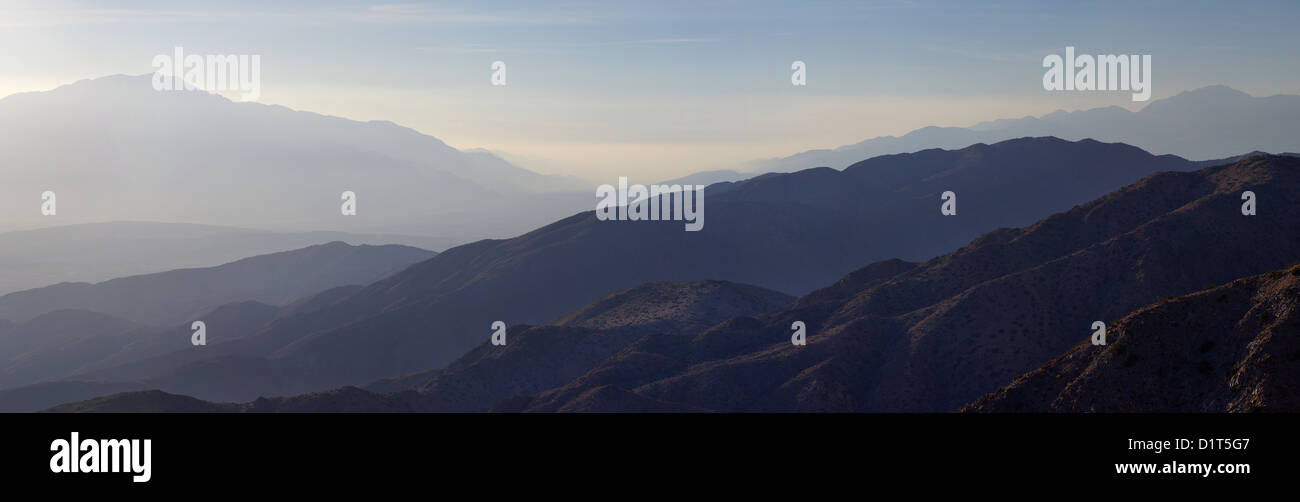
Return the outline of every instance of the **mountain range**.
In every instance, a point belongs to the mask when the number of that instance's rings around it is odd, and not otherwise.
[[[1127,145],[1028,138],[952,151],[935,150],[871,159],[843,171],[821,168],[709,187],[705,228],[698,232],[684,232],[679,221],[630,222],[600,221],[590,211],[567,218],[512,239],[481,241],[455,248],[335,300],[327,311],[283,315],[254,338],[272,341],[258,350],[188,368],[216,384],[194,397],[235,400],[318,391],[442,367],[479,345],[497,320],[510,326],[546,324],[604,295],[650,282],[720,280],[754,285],[788,294],[804,294],[868,262],[893,257],[924,259],[952,250],[981,233],[1000,227],[1022,224],[1088,200],[1157,171],[1194,169],[1198,164],[1171,156],[1157,157]],[[941,216],[939,195],[947,189],[960,193],[958,217]],[[250,378],[254,366],[265,378]]]
[[[211,268],[182,270],[117,279],[97,284],[64,284],[0,296],[0,307],[9,318],[0,323],[0,388],[22,386],[36,382],[91,374],[98,380],[138,381],[150,378],[178,364],[216,356],[284,314],[324,308],[330,292],[351,291],[435,254],[429,251],[401,246],[352,246],[337,242],[292,251],[254,257]],[[199,347],[191,345],[192,321],[204,321],[209,346]],[[56,393],[69,386],[50,383],[39,387]],[[10,404],[0,391],[0,408],[7,409]]]
[[[0,213],[6,214],[6,230],[43,226],[118,221],[155,221],[163,214],[173,221],[277,230],[296,229],[408,234],[453,239],[459,243],[490,236],[512,235],[589,206],[590,188],[571,179],[535,174],[484,151],[462,152],[434,138],[386,121],[362,122],[251,102],[237,102],[202,91],[159,92],[152,89],[151,76],[117,75],[72,83],[46,92],[19,93],[0,99],[0,165],[5,166],[4,183],[0,185]],[[57,214],[46,217],[39,211],[45,190],[57,194]],[[343,192],[356,194],[356,216],[341,214]]]
[[[596,312],[655,312],[654,295],[625,294],[573,309],[549,326],[518,326],[510,348],[489,345],[487,321],[470,336],[477,347],[443,369],[375,382],[369,390],[354,388],[219,407],[249,411],[337,411],[464,410],[574,411],[683,410],[706,411],[950,411],[1010,383],[1086,340],[1093,320],[1120,327],[1119,341],[1129,336],[1123,317],[1168,296],[1182,295],[1283,267],[1300,257],[1300,242],[1288,238],[1300,223],[1300,158],[1257,155],[1190,172],[1162,171],[1089,202],[1080,201],[1025,227],[991,230],[953,252],[918,262],[892,259],[869,264],[779,309],[755,308],[704,328],[664,328],[618,337],[618,323],[569,325]],[[504,269],[499,260],[485,267],[482,247],[501,244],[490,242],[457,248],[357,292],[326,311],[355,319],[369,299],[383,312],[363,322],[326,330],[290,346],[387,347],[390,363],[395,341],[406,347],[428,342],[400,341],[391,334],[441,302],[466,307],[477,304],[450,292],[416,294],[418,284],[452,285],[457,293],[481,287],[472,279]],[[998,147],[1050,174],[1053,163],[1031,155],[1037,147],[1088,151],[1139,151],[1126,146],[1039,138],[972,147],[947,168],[912,158],[913,180],[891,190],[863,191],[861,185],[845,189],[860,194],[926,192],[925,183],[936,175],[952,177],[997,155],[985,149]],[[789,176],[764,176],[722,191],[709,208],[771,200],[810,207],[840,203],[817,179],[834,170],[811,170],[795,178],[803,190],[781,191],[764,184]],[[59,408],[63,410],[104,411],[161,403],[163,393],[117,395]],[[531,234],[533,253],[548,256],[573,238],[551,236]],[[1258,216],[1241,215],[1241,192],[1254,191],[1261,202]],[[808,326],[808,345],[790,345],[791,326],[796,320]],[[591,356],[576,363],[588,369],[578,377],[578,367],[549,368],[577,351]],[[904,159],[869,161],[875,179],[888,179],[891,165]],[[520,270],[551,270],[526,259],[517,241],[510,263],[524,261]],[[1149,171],[1187,161],[1146,155]],[[321,316],[287,319],[303,327],[321,327]],[[846,199],[839,207],[845,215],[865,210]],[[1197,332],[1198,348],[1220,331]],[[527,382],[540,373],[555,378],[536,385]],[[590,246],[597,229],[577,233]],[[672,286],[676,290],[705,287],[694,283]],[[859,167],[841,171],[843,184]],[[577,225],[577,216],[551,226]],[[1008,192],[1002,205],[1020,202]],[[345,359],[332,359],[336,365],[358,364]],[[935,231],[922,219],[913,225]],[[593,271],[614,270],[599,262]],[[891,199],[902,206],[910,198]]]
[[[930,126],[915,130],[901,136],[882,136],[831,149],[810,150],[785,157],[753,161],[729,170],[701,173],[702,179],[719,180],[740,179],[767,172],[792,172],[816,166],[826,166],[838,169],[875,156],[911,152],[932,148],[954,149],[977,143],[991,143],[1027,136],[1052,136],[1069,140],[1092,139],[1107,142],[1122,142],[1158,154],[1171,154],[1194,160],[1223,159],[1251,151],[1281,152],[1300,152],[1300,139],[1290,132],[1300,129],[1300,96],[1286,95],[1256,97],[1226,86],[1216,85],[1183,92],[1168,98],[1154,100],[1139,110],[1132,111],[1116,106],[1073,111],[1060,110],[1043,116],[993,120],[965,128]]]

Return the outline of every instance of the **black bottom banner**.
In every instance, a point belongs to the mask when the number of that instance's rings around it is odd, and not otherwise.
[[[509,487],[540,493],[561,493],[594,480],[666,489],[682,486],[764,490],[771,486],[809,482],[819,487],[868,483],[931,483],[959,490],[980,484],[1063,483],[1083,488],[1151,484],[1195,489],[1204,485],[1282,483],[1297,471],[1295,417],[1287,415],[959,415],[937,414],[826,415],[404,415],[398,414],[242,415],[130,414],[90,415],[31,414],[5,416],[7,442],[2,461],[8,487],[32,484],[42,488],[87,488],[104,492],[167,491],[171,487],[241,490],[271,486],[306,492],[352,487],[434,487],[442,493],[461,485]]]

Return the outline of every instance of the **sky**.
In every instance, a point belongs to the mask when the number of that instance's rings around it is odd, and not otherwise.
[[[89,2],[0,1],[0,94],[46,90],[84,78],[153,72],[152,58],[181,46],[190,54],[255,54],[261,56],[261,102],[360,120],[390,120],[436,137],[459,149],[481,148],[503,152],[528,169],[603,182],[624,175],[647,182],[817,148],[830,148],[929,125],[968,126],[981,121],[1111,105],[1140,109],[1127,92],[1050,92],[1042,90],[1043,58],[1070,45],[1087,54],[1151,54],[1153,62],[1153,100],[1208,85],[1225,84],[1257,96],[1300,93],[1294,20],[1300,19],[1300,1],[1203,2],[737,1],[538,2],[494,1],[405,3],[346,1],[302,2]],[[805,61],[807,86],[791,86],[791,62]],[[506,86],[490,85],[494,60],[507,63]]]

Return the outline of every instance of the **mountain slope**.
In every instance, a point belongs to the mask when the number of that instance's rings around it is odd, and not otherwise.
[[[647,334],[651,332],[690,333],[701,331],[723,320],[733,317],[755,315],[773,310],[792,302],[794,298],[784,294],[753,286],[722,281],[700,281],[688,283],[650,283],[614,293],[560,318],[552,324],[560,326],[587,328],[600,331],[631,330],[639,334]]]
[[[255,301],[279,305],[335,286],[369,283],[385,275],[433,256],[433,252],[405,246],[352,246],[339,241],[301,249],[247,258],[215,267],[179,270],[115,279],[95,284],[67,283],[0,296],[0,317],[16,321],[23,321],[59,309],[84,309],[112,315],[151,325],[166,325],[198,320],[197,316],[223,304],[239,301]]]
[[[57,406],[45,411],[71,413],[81,412],[122,413],[217,413],[238,411],[234,405],[211,403],[186,396],[171,394],[155,390],[138,392],[125,392]]]
[[[351,388],[288,398],[260,399],[240,406],[245,411],[486,411],[510,404],[511,397],[528,396],[571,380],[630,343],[651,333],[673,333],[679,337],[734,316],[748,316],[779,309],[794,298],[753,286],[717,281],[703,281],[691,283],[653,283],[614,293],[558,320],[556,325],[511,327],[504,347],[493,345],[485,338],[479,346],[444,369],[403,376],[401,385],[389,385],[390,395]],[[206,379],[195,377],[211,359],[184,367],[179,374],[170,374],[143,383],[172,393],[212,395],[212,387],[204,387]],[[99,399],[86,407],[60,408],[71,411],[105,411],[146,398],[135,394],[119,403]],[[278,378],[273,369],[247,357],[226,363],[247,365],[260,378]],[[225,391],[215,391],[222,395],[231,395]]]
[[[1221,286],[1150,305],[1122,318],[1108,332],[1108,344],[1102,348],[1083,341],[1063,354],[962,409],[969,412],[1213,412],[1296,411],[1300,406],[1294,390],[1300,381],[1297,365],[1300,355],[1300,265],[1238,280]]]
[[[718,410],[944,411],[975,399],[1052,358],[1089,335],[1092,320],[1112,320],[1163,296],[1181,294],[1282,266],[1300,257],[1300,242],[1283,237],[1300,231],[1300,158],[1261,156],[1192,173],[1162,173],[1078,208],[1053,216],[1027,228],[992,232],[956,252],[916,266],[884,263],[873,265],[824,290],[805,296],[785,311],[753,319],[733,319],[691,339],[648,336],[564,387],[543,393],[523,408],[538,411],[560,411],[595,389],[611,385],[650,400]],[[1240,215],[1240,192],[1246,189],[1269,195],[1270,214],[1250,217]],[[809,346],[795,348],[788,343],[791,322],[807,322]],[[897,276],[878,279],[881,269],[903,269]],[[587,398],[585,406],[605,408]]]
[[[419,397],[407,396],[419,409],[431,411],[489,411],[518,396],[528,396],[565,383],[585,373],[589,368],[638,339],[653,333],[672,333],[678,336],[686,336],[731,317],[756,315],[779,309],[794,299],[784,294],[752,286],[718,281],[704,281],[689,283],[657,283],[640,286],[610,295],[560,319],[552,326],[529,327],[519,330],[504,348],[485,342],[444,369],[434,372],[426,383],[419,387]]]
[[[502,348],[489,344],[490,330],[480,330],[475,348],[445,368],[400,377],[406,385],[389,386],[389,390],[420,389],[425,398],[409,403],[414,410],[485,411],[503,401],[503,396],[526,395],[566,382],[634,340],[653,332],[690,333],[737,315],[750,315],[775,310],[789,303],[793,297],[753,286],[716,281],[688,283],[653,283],[614,293],[557,321],[554,326],[511,325],[507,331],[508,344]],[[302,359],[272,360],[233,356],[209,358],[178,366],[145,381],[150,386],[170,392],[227,401],[244,401],[261,396],[293,394],[292,389],[301,388]],[[247,341],[252,342],[266,334],[260,333]]]
[[[62,309],[45,313],[5,330],[0,339],[0,362],[26,362],[46,356],[51,359],[50,363],[70,357],[81,348],[78,344],[88,339],[115,338],[140,330],[145,327],[131,321],[92,311],[71,309]],[[0,374],[5,381],[12,377],[13,369],[6,364]]]
[[[103,314],[81,310],[60,310],[37,317],[0,336],[0,345],[6,349],[0,355],[0,389],[18,387],[51,379],[77,379],[93,383],[130,382],[147,378],[177,365],[223,353],[230,346],[274,320],[279,313],[279,308],[255,302],[241,302],[220,307],[200,317],[207,325],[210,346],[196,347],[191,344],[191,327],[189,323],[166,329],[148,327]],[[94,390],[104,386],[38,387],[28,389],[33,396],[44,388],[56,392]],[[9,406],[1,395],[0,405]]]
[[[64,403],[79,402],[104,396],[127,392],[148,390],[143,384],[132,382],[96,382],[74,381],[54,381],[0,390],[0,413],[22,413],[39,411]]]
[[[356,234],[340,232],[278,232],[231,227],[157,222],[110,222],[90,224],[56,226],[0,234],[0,295],[67,282],[102,282],[110,279],[190,268],[210,267],[248,257],[293,250],[332,241],[374,245],[399,244],[434,250],[442,249],[458,243],[447,239],[390,234]]]

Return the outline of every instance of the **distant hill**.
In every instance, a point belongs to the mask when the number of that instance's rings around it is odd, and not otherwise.
[[[279,314],[280,308],[255,302],[243,302],[219,307],[199,317],[207,324],[209,346],[193,347],[189,322],[169,328],[149,327],[107,315],[83,310],[61,310],[45,314],[0,333],[0,389],[18,388],[53,379],[94,383],[133,382],[142,381],[177,365],[225,353],[230,347],[274,320]],[[46,388],[60,392],[98,389],[94,385],[58,387],[35,385],[28,389],[32,394]],[[0,407],[10,406],[5,401],[7,394],[0,390]]]
[[[745,173],[733,170],[713,170],[709,171],[702,171],[685,176],[664,181],[660,184],[703,185],[711,185],[716,183],[731,182],[739,181],[756,176],[758,173]]]
[[[1255,97],[1225,86],[1211,86],[1152,101],[1136,113],[1116,106],[1068,112],[1058,111],[1043,116],[987,121],[968,128],[931,126],[912,131],[902,136],[883,136],[832,149],[811,150],[780,158],[753,161],[735,169],[738,178],[769,172],[791,172],[819,166],[841,169],[863,159],[881,155],[907,153],[932,148],[954,149],[977,143],[992,143],[1025,136],[1053,136],[1069,140],[1093,139],[1106,142],[1123,142],[1157,154],[1171,154],[1198,160],[1221,159],[1252,151],[1279,153],[1300,149],[1300,139],[1289,132],[1300,129],[1300,96],[1286,95]]]
[[[131,382],[95,382],[73,381],[53,381],[8,389],[0,390],[0,413],[19,413],[40,411],[62,403],[75,402],[126,392],[147,390],[142,384]]]
[[[118,337],[145,328],[140,324],[105,314],[85,310],[67,309],[60,309],[38,315],[34,318],[6,329],[0,335],[0,360],[31,359],[35,354],[51,350],[51,356],[57,358],[67,358],[70,352],[76,350],[75,344],[89,335],[112,337]]]
[[[434,250],[444,249],[459,243],[450,239],[392,234],[360,234],[340,232],[279,232],[232,227],[171,223],[125,221],[48,227],[39,229],[0,233],[0,295],[67,282],[95,283],[117,278],[187,268],[210,267],[248,257],[298,249],[326,242],[341,241],[356,245],[366,244],[375,245],[398,244]]]
[[[176,270],[158,273],[114,279],[99,283],[66,283],[0,296],[0,318],[21,322],[60,309],[83,309],[111,315],[154,326],[178,324],[196,320],[198,316],[223,304],[239,301],[257,301],[274,305],[281,305],[335,286],[369,283],[412,264],[435,256],[434,252],[406,246],[351,246],[341,241],[248,258],[214,267]]]
[[[1250,412],[1269,411],[1294,412],[1300,409],[1300,400],[1294,391],[1300,383],[1300,337],[1300,264],[1265,274],[1239,279],[1224,285],[1155,303],[1124,317],[1108,330],[1107,345],[1101,348],[1084,341],[1004,387],[963,408],[966,412]]]
[[[155,390],[137,392],[125,392],[96,398],[81,402],[61,405],[51,408],[50,412],[156,413],[213,413],[238,411],[234,406],[206,402],[192,397],[171,394]]]
[[[98,284],[65,284],[0,297],[0,310],[19,320],[0,322],[0,390],[0,409],[21,408],[26,403],[56,404],[52,396],[87,398],[103,390],[124,389],[119,383],[144,382],[175,367],[211,357],[235,354],[269,355],[278,346],[264,338],[246,342],[245,337],[258,332],[284,314],[300,314],[328,308],[331,296],[352,291],[436,253],[403,246],[352,246],[337,242],[292,251],[254,257],[207,269],[192,269],[118,279]],[[201,320],[206,324],[208,346],[194,347],[191,343],[191,322]],[[66,380],[65,384],[53,384],[54,379]]]

